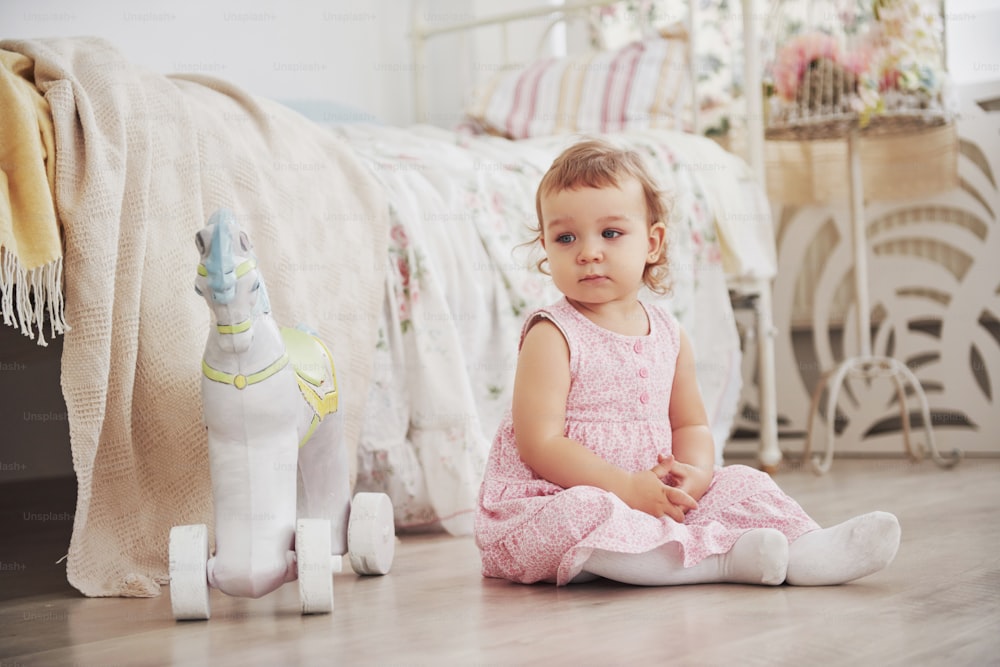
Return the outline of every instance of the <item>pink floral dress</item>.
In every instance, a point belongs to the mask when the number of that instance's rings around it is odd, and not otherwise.
[[[768,474],[738,464],[717,469],[710,488],[682,524],[632,509],[612,493],[588,485],[564,489],[536,475],[519,457],[509,410],[495,436],[480,492],[475,529],[484,575],[525,583],[544,581],[565,585],[579,573],[593,549],[639,554],[668,543],[679,544],[687,568],[709,556],[728,552],[744,531],[767,526],[783,531],[790,540],[819,527],[794,500],[781,491]],[[670,398],[681,331],[673,316],[657,306],[645,304],[650,330],[646,336],[626,336],[609,331],[585,318],[565,300],[530,314],[523,328],[521,340],[538,317],[550,320],[562,331],[570,350],[571,385],[567,400],[566,434],[629,472],[652,469],[659,455],[671,453]]]

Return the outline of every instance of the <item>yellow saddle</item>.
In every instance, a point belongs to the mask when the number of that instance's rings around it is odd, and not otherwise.
[[[339,398],[334,364],[332,355],[320,339],[303,330],[289,327],[281,327],[281,333],[289,360],[295,371],[298,384],[303,396],[315,413],[308,431],[299,443],[300,448],[308,441],[322,419],[338,410]],[[330,376],[325,373],[328,367]]]

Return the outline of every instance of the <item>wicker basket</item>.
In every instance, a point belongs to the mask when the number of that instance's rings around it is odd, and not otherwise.
[[[866,199],[881,201],[927,196],[958,187],[958,159],[959,145],[955,123],[914,128],[904,134],[896,132],[878,133],[875,129],[893,121],[880,119],[860,140],[860,154],[864,169],[864,194]],[[835,139],[800,141],[767,141],[765,145],[768,195],[771,201],[785,206],[818,205],[848,201],[847,144],[839,137]]]

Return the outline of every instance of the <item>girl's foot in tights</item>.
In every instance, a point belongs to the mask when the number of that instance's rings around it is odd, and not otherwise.
[[[808,586],[834,585],[845,583],[872,574],[886,567],[894,558],[898,549],[901,531],[897,518],[888,512],[873,512],[853,518],[835,526],[806,533],[790,544],[786,582],[791,585]]]
[[[765,528],[750,530],[741,536],[728,553],[708,557],[691,567],[686,568],[675,544],[668,544],[645,553],[633,554],[594,550],[583,567],[584,572],[627,584],[651,586],[715,583],[730,583],[780,585],[785,579],[790,549],[784,533],[774,529]],[[585,577],[577,577],[575,581],[586,581]]]

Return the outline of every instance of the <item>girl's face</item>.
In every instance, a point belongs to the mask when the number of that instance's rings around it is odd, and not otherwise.
[[[665,230],[663,223],[648,224],[646,207],[641,184],[635,178],[623,178],[618,187],[584,188],[555,192],[541,197],[542,233],[541,240],[556,287],[569,299],[588,304],[599,304],[636,298],[646,265],[657,258],[664,242]]]

